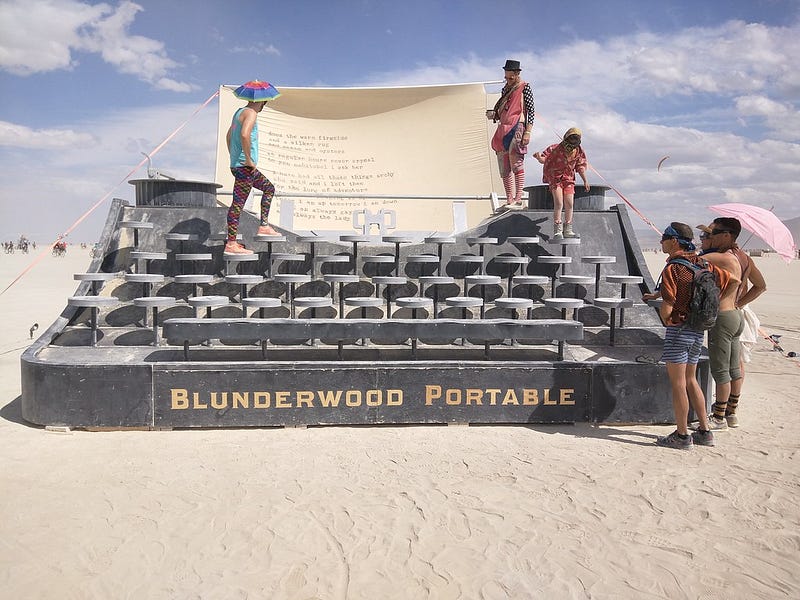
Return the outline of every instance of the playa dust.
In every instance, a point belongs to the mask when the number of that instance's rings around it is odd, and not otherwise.
[[[800,435],[798,363],[761,342],[755,350],[740,407],[741,428],[717,434],[718,446],[686,452],[655,447],[655,438],[672,430],[670,426],[430,426],[176,431],[50,432],[21,420],[19,355],[30,342],[29,327],[38,321],[40,334],[54,321],[76,286],[71,274],[87,269],[89,253],[71,248],[65,258],[47,257],[0,298],[4,326],[0,349],[0,442],[1,454],[0,588],[6,598],[112,599],[121,598],[419,599],[620,598],[800,598]],[[800,321],[796,311],[800,261],[787,265],[773,256],[757,259],[770,290],[753,305],[768,333],[780,333],[783,349],[800,351]],[[0,283],[4,288],[34,257],[0,256]],[[660,270],[663,255],[646,254],[652,270]]]

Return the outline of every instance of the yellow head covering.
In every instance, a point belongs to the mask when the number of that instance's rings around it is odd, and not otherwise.
[[[574,135],[581,136],[581,131],[578,127],[573,127],[568,130],[564,135],[563,140],[561,144],[568,156],[572,157],[575,153],[577,148],[580,144],[580,142],[575,143],[568,141],[569,137]]]

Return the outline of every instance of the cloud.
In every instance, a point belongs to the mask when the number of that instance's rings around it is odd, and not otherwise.
[[[621,41],[628,53],[625,63],[633,80],[641,85],[653,86],[653,92],[659,96],[675,93],[688,94],[711,93],[725,95],[733,95],[772,88],[776,90],[793,89],[796,76],[790,58],[797,55],[800,48],[796,40],[800,27],[770,27],[764,24],[729,21],[715,28],[689,28],[676,35],[639,34],[629,41]]]
[[[732,201],[775,207],[775,213],[788,218],[798,214],[796,198],[800,192],[800,123],[800,79],[795,60],[800,54],[800,24],[785,28],[730,20],[715,27],[694,27],[668,33],[638,32],[597,41],[579,39],[541,52],[512,52],[523,64],[523,77],[533,83],[537,114],[531,146],[536,150],[556,141],[569,126],[580,125],[584,131],[584,145],[599,173],[654,221],[669,219],[703,222],[709,216],[705,206]],[[472,55],[452,60],[446,67],[427,63],[407,71],[375,74],[366,84],[405,85],[497,80],[507,52],[491,57]],[[529,158],[526,162],[527,185],[540,183],[541,167]],[[660,158],[668,154],[672,157],[659,174],[656,167]],[[590,181],[604,183],[597,174],[591,174]],[[634,214],[634,224],[642,225]]]
[[[52,241],[102,198],[111,192],[111,198],[134,199],[134,189],[127,180],[147,177],[146,160],[142,152],[150,153],[197,109],[196,104],[173,104],[137,109],[113,110],[83,121],[72,123],[63,130],[34,130],[0,122],[0,178],[3,182],[0,199],[0,239],[12,239],[23,233],[38,241]],[[152,158],[154,168],[177,178],[195,181],[213,181],[217,128],[217,105],[212,103],[197,115]],[[108,203],[103,203],[70,236],[71,241],[95,241],[108,214]],[[21,220],[17,199],[24,199],[27,217]],[[94,137],[76,132],[93,131]]]
[[[745,94],[764,94],[793,103],[800,95],[800,76],[795,64],[800,52],[800,25],[781,27],[730,21],[713,28],[695,27],[669,33],[640,32],[599,41],[578,40],[541,52],[513,52],[523,64],[523,77],[533,82],[536,90],[554,90],[571,102],[589,102],[606,105],[635,100],[653,100],[716,95],[729,100]],[[488,58],[472,55],[454,60],[446,66],[424,65],[402,72],[377,73],[368,80],[372,84],[431,84],[482,80],[493,81],[502,79],[501,67],[506,53]]]
[[[608,111],[597,115],[584,130],[584,143],[590,162],[599,174],[590,171],[590,181],[609,184],[621,191],[644,215],[658,223],[672,219],[702,222],[708,218],[707,206],[723,202],[743,202],[766,207],[774,206],[776,214],[790,217],[797,214],[796,198],[800,191],[797,165],[800,161],[800,145],[775,139],[753,140],[727,132],[711,132],[683,127],[668,127],[630,120],[615,112]],[[671,157],[658,172],[658,162],[665,154]],[[635,225],[641,225],[638,218],[632,215]]]
[[[58,70],[72,70],[77,67],[80,53],[97,54],[106,62],[122,73],[133,76],[159,89],[181,92],[193,91],[197,86],[172,79],[169,74],[181,65],[168,57],[162,42],[150,38],[129,34],[129,28],[142,7],[132,2],[124,1],[115,8],[105,4],[91,5],[73,0],[11,0],[0,3],[0,68],[13,74],[22,76]]]
[[[0,67],[16,75],[29,75],[34,73],[73,68],[76,63],[72,55],[72,50],[82,45],[82,28],[101,17],[105,9],[102,5],[93,6],[82,3],[68,1],[38,2],[11,1],[0,3]]]
[[[281,52],[277,47],[272,44],[266,44],[262,42],[255,42],[243,45],[238,43],[238,39],[234,42],[229,42],[228,38],[217,28],[212,28],[209,34],[209,39],[225,51],[234,54],[247,54],[255,56],[281,56]]]
[[[762,118],[769,128],[774,136],[781,140],[792,141],[800,140],[800,114],[794,106],[787,102],[779,102],[760,95],[750,95],[737,98],[735,102],[737,112],[744,118],[751,117]]]
[[[90,134],[78,132],[70,129],[44,129],[36,130],[4,121],[0,121],[0,146],[5,146],[15,148],[43,150],[72,149],[84,149],[89,147],[95,142],[95,138]]]
[[[533,80],[538,114],[531,144],[532,152],[554,142],[569,126],[578,125],[584,130],[584,144],[590,161],[600,174],[590,173],[591,183],[613,185],[658,226],[675,219],[693,224],[710,221],[709,205],[725,202],[744,202],[774,209],[782,219],[798,216],[796,199],[800,193],[800,129],[797,107],[800,78],[795,69],[800,29],[747,24],[734,21],[712,28],[692,28],[669,34],[638,33],[595,42],[579,40],[538,53],[513,53],[523,62],[523,76]],[[30,198],[35,224],[49,235],[63,230],[119,180],[197,107],[189,103],[107,113],[91,121],[73,122],[51,130],[34,130],[0,122],[0,179],[6,182],[0,204],[0,240],[6,237],[3,211],[15,211],[12,198]],[[153,159],[155,168],[180,178],[204,181],[212,180],[217,126],[216,104],[211,104]],[[467,55],[437,64],[423,64],[403,72],[379,73],[353,85],[406,85],[499,80],[506,53],[495,56]],[[9,161],[10,146],[36,150],[50,170],[44,179],[16,156]],[[88,241],[100,231],[106,210],[103,206],[82,228]],[[529,159],[526,164],[527,186],[541,181],[541,166]],[[132,199],[133,187],[123,183],[113,195]],[[105,31],[125,31],[125,15]],[[55,209],[36,209],[50,201],[59,203]],[[671,157],[658,172],[657,163],[665,155]],[[34,178],[40,183],[33,191],[25,182]],[[644,228],[642,221],[630,212],[635,227]],[[607,193],[614,203],[623,203],[613,192]],[[168,73],[158,85],[170,86]],[[69,26],[66,30],[81,33],[80,26]],[[11,212],[7,222],[20,223]],[[124,52],[114,59],[125,64]],[[143,168],[133,177],[145,177]]]
[[[230,48],[228,52],[235,53],[244,53],[254,55],[265,55],[280,56],[281,54],[279,50],[273,44],[266,45],[263,43],[258,43],[245,46],[238,45]]]

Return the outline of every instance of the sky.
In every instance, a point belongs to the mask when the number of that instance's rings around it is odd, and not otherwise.
[[[196,112],[224,84],[238,84],[257,77],[277,85],[334,87],[439,84],[502,80],[505,59],[521,60],[524,78],[533,86],[537,117],[531,144],[535,150],[553,143],[572,124],[583,129],[583,146],[597,174],[589,172],[590,182],[613,185],[647,218],[662,228],[675,219],[694,225],[714,219],[708,205],[739,201],[771,209],[784,221],[800,215],[800,68],[800,0],[630,0],[574,1],[371,0],[219,1],[155,0],[97,2],[73,0],[0,0],[0,241],[12,240],[23,234],[39,242],[51,242],[67,230],[69,242],[94,241],[99,237],[112,196],[133,200],[133,188],[126,180],[147,177],[145,166],[129,173],[178,126],[185,125],[153,158],[153,167],[181,179],[213,181],[216,146],[217,101]],[[528,160],[525,185],[540,184],[541,166]],[[648,228],[631,212],[635,228]]]

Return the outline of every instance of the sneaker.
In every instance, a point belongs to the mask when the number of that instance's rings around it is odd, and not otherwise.
[[[564,238],[579,238],[579,235],[573,231],[571,222],[564,224],[563,235]]]
[[[658,437],[655,443],[660,446],[670,448],[688,450],[692,448],[693,444],[692,436],[687,435],[685,438],[680,437],[677,430],[667,436],[662,436]]]
[[[715,440],[712,431],[703,431],[698,429],[691,434],[692,440],[695,445],[708,446],[715,446]]]
[[[274,229],[269,225],[259,226],[257,231],[257,235],[268,235],[275,236],[282,235]]]
[[[715,431],[719,431],[728,429],[728,424],[726,420],[722,418],[718,418],[712,415],[708,415],[708,422],[709,430]]]
[[[254,253],[253,251],[246,248],[242,245],[237,242],[227,242],[224,249],[224,254],[233,255],[249,255]]]
[[[553,239],[558,240],[563,239],[563,224],[561,223],[555,223],[554,226],[554,232]]]
[[[725,416],[725,418],[728,427],[733,428],[739,427],[738,416],[735,414],[730,414]]]

